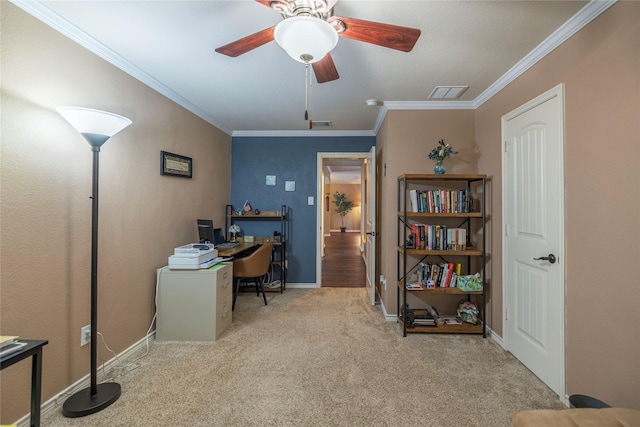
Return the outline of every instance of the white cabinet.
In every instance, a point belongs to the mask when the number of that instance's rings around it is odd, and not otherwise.
[[[198,270],[171,270],[167,268],[158,269],[156,339],[167,341],[214,341],[219,338],[232,322],[232,291],[233,276],[231,263],[222,263],[208,269]]]

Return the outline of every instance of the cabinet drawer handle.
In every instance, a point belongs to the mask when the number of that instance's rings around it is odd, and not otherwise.
[[[228,312],[228,310],[224,310],[226,311],[223,313],[221,317],[224,318],[227,316]]]
[[[223,277],[225,280],[228,276],[228,272],[225,271],[223,275]]]

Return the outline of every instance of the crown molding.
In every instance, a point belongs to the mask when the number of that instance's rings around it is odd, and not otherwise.
[[[594,19],[601,14],[619,0],[592,0],[548,37],[482,93],[474,99],[473,103],[474,109],[478,108],[514,80],[525,72]]]
[[[233,131],[232,137],[375,137],[376,135],[373,130],[296,130],[264,131],[257,130],[253,131]]]
[[[72,24],[41,2],[25,0],[10,0],[10,2],[54,29],[133,77],[186,109],[227,134],[231,135],[231,131],[227,129],[213,117],[194,104],[116,53],[76,26]]]

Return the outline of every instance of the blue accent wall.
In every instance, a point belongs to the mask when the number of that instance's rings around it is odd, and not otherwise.
[[[323,200],[317,200],[317,152],[368,152],[375,143],[375,137],[362,137],[232,137],[231,192],[231,203],[234,208],[241,207],[248,199],[253,209],[264,211],[279,210],[282,204],[287,205],[290,213],[288,252],[288,270],[287,281],[293,283],[316,283],[316,249],[317,203]],[[280,230],[279,222],[246,220],[238,223],[243,230],[243,234],[258,236],[271,236],[275,230]],[[276,175],[276,186],[266,186],[266,175]],[[295,192],[285,192],[285,181],[295,181]],[[310,207],[307,203],[308,196],[314,196],[314,205]]]

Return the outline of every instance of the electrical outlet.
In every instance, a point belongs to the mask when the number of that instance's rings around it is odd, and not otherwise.
[[[91,325],[87,325],[81,328],[80,346],[84,346],[90,343],[91,341]]]

